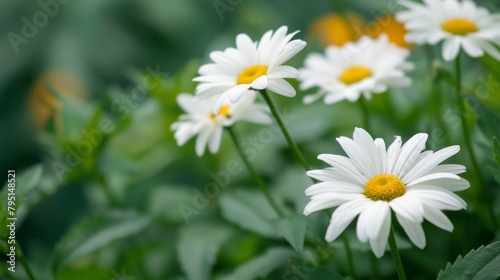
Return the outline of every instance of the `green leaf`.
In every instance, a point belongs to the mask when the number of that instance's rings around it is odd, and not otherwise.
[[[84,220],[73,227],[57,246],[54,253],[52,268],[53,272],[57,272],[65,265],[77,259],[95,251],[105,246],[113,241],[131,236],[142,231],[151,224],[150,219],[132,212],[108,212],[106,213],[97,215]]]
[[[149,196],[148,211],[151,215],[157,218],[164,220],[168,222],[177,223],[184,222],[185,219],[179,207],[181,204],[190,205],[192,204],[193,194],[188,188],[168,186],[160,186],[155,188],[151,191]]]
[[[500,144],[497,138],[495,137],[493,137],[493,141],[494,157],[497,164],[500,169]]]
[[[448,263],[444,271],[439,271],[438,280],[451,279],[455,280],[486,279],[500,279],[500,241],[487,245],[486,247],[482,246],[476,250],[469,252],[465,257],[459,256],[453,265]]]
[[[231,280],[235,279],[242,280],[251,280],[256,279],[267,276],[271,272],[288,261],[288,259],[296,254],[293,251],[287,248],[279,247],[275,247],[268,250],[263,254],[251,260],[235,269],[232,273],[221,278],[220,280]]]
[[[182,228],[179,232],[179,240],[177,246],[178,258],[182,268],[190,280],[206,280],[210,279],[212,268],[216,261],[216,257],[220,248],[233,234],[234,230],[230,227],[213,224],[194,224],[190,226]]]
[[[260,192],[251,190],[235,190],[235,191],[223,193],[220,197],[220,206],[222,210],[222,215],[229,221],[238,225],[242,228],[257,233],[266,237],[276,238],[278,237],[275,225],[275,221],[278,217],[277,215],[265,198]]]
[[[86,129],[90,121],[96,112],[95,103],[85,103],[67,98],[59,94],[55,93],[61,103],[62,107],[60,111],[61,116],[61,120],[63,120],[62,127],[57,125],[56,133],[60,141],[76,141],[82,137],[82,131]]]
[[[12,213],[15,213],[17,218],[19,218],[17,211],[23,204],[26,198],[38,183],[43,171],[43,167],[40,163],[33,166],[21,173],[16,173],[15,177],[8,176],[8,179],[15,179],[10,184],[14,184],[14,188],[9,188],[9,180],[6,182],[0,194],[0,214],[1,220],[0,237],[6,237],[9,229],[7,227],[8,222],[7,218],[12,217],[7,210],[13,210]],[[11,200],[16,204],[11,206],[13,209],[8,209],[9,193],[11,197],[15,197],[15,200]]]
[[[306,234],[307,226],[308,228],[308,223],[304,215],[296,215],[294,216],[287,217],[280,219],[277,223],[277,231],[279,235],[284,237],[297,252],[302,252],[304,247],[304,239]]]

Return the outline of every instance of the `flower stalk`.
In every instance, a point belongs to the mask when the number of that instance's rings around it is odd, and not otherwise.
[[[279,217],[284,217],[284,215],[279,208],[277,204],[272,197],[269,190],[267,186],[251,164],[243,151],[240,146],[238,138],[232,127],[227,127],[226,129],[229,133],[234,143],[238,153],[244,163],[250,174],[253,178],[269,203]]]
[[[268,105],[271,112],[275,118],[277,123],[283,134],[288,144],[299,161],[300,163],[307,172],[310,168],[304,157],[300,151],[298,147],[294,141],[291,137],[286,127],[285,126],[280,114],[266,89],[259,91]]]
[[[392,226],[390,227],[389,240],[389,245],[393,259],[397,272],[399,280],[406,280],[406,277],[401,259],[397,245],[395,238],[394,230]]]

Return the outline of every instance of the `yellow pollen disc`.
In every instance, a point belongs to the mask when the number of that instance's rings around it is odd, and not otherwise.
[[[390,201],[394,199],[403,195],[406,191],[406,187],[402,181],[397,177],[393,175],[387,174],[383,174],[375,176],[368,181],[365,187],[365,196],[375,201],[379,200],[386,201]]]
[[[229,105],[223,105],[220,109],[218,114],[216,115],[212,113],[210,117],[212,121],[218,116],[222,116],[229,117],[229,113],[230,107]]]
[[[460,18],[454,18],[456,19],[452,19],[448,20],[442,24],[442,29],[445,31],[455,35],[465,35],[474,32],[478,31],[478,29],[475,23],[469,20]]]
[[[264,65],[255,65],[247,68],[243,70],[240,74],[237,79],[237,84],[250,84],[256,79],[263,75],[267,74],[268,67]]]
[[[345,84],[349,85],[355,83],[359,82],[364,79],[369,77],[372,76],[372,72],[367,68],[362,66],[355,66],[350,68],[345,71],[340,75],[339,80]]]

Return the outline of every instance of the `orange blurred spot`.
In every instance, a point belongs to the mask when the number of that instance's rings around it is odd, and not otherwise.
[[[384,33],[388,35],[389,41],[397,45],[404,48],[411,48],[413,45],[407,42],[404,38],[408,31],[401,22],[397,21],[394,15],[390,14],[386,14],[381,16],[380,16],[373,22],[368,26],[365,32],[369,36],[373,38],[377,38],[380,34]]]
[[[27,102],[33,124],[42,131],[50,117],[55,116],[62,105],[55,94],[75,100],[83,100],[85,95],[84,89],[80,82],[76,80],[74,76],[67,72],[62,70],[51,70],[40,76],[34,83],[30,90]]]
[[[347,43],[356,41],[363,33],[364,19],[356,14],[348,11],[345,15],[335,14],[328,14],[321,17],[314,21],[310,29],[310,33],[316,40],[316,38],[325,46],[331,45],[342,46]]]

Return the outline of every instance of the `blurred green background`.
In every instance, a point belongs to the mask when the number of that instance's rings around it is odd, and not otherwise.
[[[290,30],[303,30],[296,36],[308,41],[309,46],[289,63],[299,68],[307,53],[324,49],[311,31],[311,24],[320,16],[344,9],[357,13],[368,24],[378,16],[392,11],[394,1],[345,0],[343,6],[333,1],[269,0],[151,0],[141,1],[119,0],[45,1],[53,15],[39,16],[43,8],[38,1],[4,0],[0,4],[0,132],[0,170],[27,171],[22,210],[18,209],[19,217],[17,238],[38,279],[125,279],[124,274],[140,279],[219,279],[235,277],[235,269],[257,256],[280,260],[267,274],[247,274],[244,279],[281,279],[295,264],[302,265],[304,255],[294,253],[286,241],[272,233],[235,223],[227,213],[247,203],[250,209],[260,207],[253,183],[245,172],[231,177],[224,195],[216,196],[187,225],[179,209],[180,204],[192,205],[196,189],[201,190],[232,160],[239,160],[229,138],[224,138],[220,154],[196,158],[192,141],[180,148],[176,146],[169,128],[181,112],[174,101],[179,92],[195,92],[192,81],[200,64],[208,62],[208,52],[234,46],[235,36],[243,31],[256,40],[266,31],[286,24]],[[429,279],[458,255],[498,238],[498,230],[492,228],[479,202],[484,198],[488,204],[500,204],[491,144],[492,136],[499,136],[500,82],[500,64],[489,57],[477,62],[466,58],[465,79],[473,106],[468,117],[474,129],[477,156],[484,163],[488,186],[476,189],[474,175],[466,174],[473,185],[463,196],[471,205],[467,212],[449,214],[456,228],[452,235],[425,224],[428,246],[423,250],[403,250],[403,259],[413,279]],[[436,150],[452,144],[462,144],[460,128],[446,122],[445,115],[454,105],[449,79],[451,66],[441,61],[439,48],[412,48],[412,60],[417,68],[409,75],[415,80],[412,88],[398,89],[375,97],[368,105],[372,113],[372,135],[391,141],[394,134],[406,138],[418,132],[430,133],[428,148]],[[355,126],[362,126],[362,115],[357,104],[342,103],[329,107],[319,102],[306,106],[301,104],[302,92],[294,99],[274,98],[290,115],[289,129],[314,167],[324,167],[314,158],[321,153],[342,153],[334,138],[342,135],[350,136]],[[275,132],[271,142],[258,149],[254,164],[290,213],[301,213],[307,199],[303,192],[310,183],[296,164],[281,135]],[[109,133],[93,134],[98,139],[85,156],[69,159],[78,162],[73,169],[61,169],[61,164],[90,137],[82,132],[98,131],[103,122],[113,127]],[[360,276],[370,278],[372,258],[366,246],[357,243],[356,261]],[[312,215],[308,239],[322,239],[327,221],[325,217]],[[343,272],[345,261],[342,245],[335,243],[333,257],[323,263]],[[244,141],[261,131],[259,126],[243,124],[235,128]],[[381,278],[395,276],[389,255],[379,260]],[[201,247],[212,253],[212,260],[196,263],[196,252]],[[485,0],[476,2],[495,12],[500,11],[499,2]],[[272,226],[264,210],[254,220]],[[464,152],[452,159],[454,163],[468,163]],[[19,272],[11,279],[27,279],[19,264]],[[8,275],[2,262],[0,275]],[[476,93],[489,93],[485,99]]]

